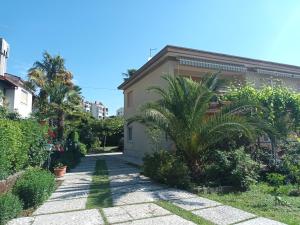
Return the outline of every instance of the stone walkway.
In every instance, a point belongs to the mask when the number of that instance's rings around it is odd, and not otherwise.
[[[225,225],[229,224],[250,225],[281,225],[283,224],[266,218],[258,217],[253,214],[204,198],[198,196],[185,191],[156,184],[151,181],[147,178],[139,174],[139,169],[128,164],[124,160],[123,155],[119,154],[102,155],[92,155],[85,157],[77,168],[65,176],[63,184],[52,195],[49,200],[36,210],[32,217],[25,217],[12,220],[8,225],[58,225],[62,224],[67,225],[96,225],[105,224],[102,216],[99,210],[95,209],[86,210],[85,207],[89,190],[89,186],[91,182],[96,160],[100,158],[105,159],[107,164],[113,203],[114,207],[106,208],[102,211],[107,220],[108,224],[125,225],[154,225],[158,224],[167,225],[173,225],[177,224],[190,225],[194,223],[184,219],[155,204],[155,201],[162,200],[166,200],[179,207],[207,220],[215,224]]]

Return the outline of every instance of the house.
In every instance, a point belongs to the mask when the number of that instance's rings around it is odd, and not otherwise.
[[[10,74],[6,72],[7,68],[7,61],[9,54],[9,46],[7,42],[2,38],[0,38],[0,91],[4,96],[4,102],[1,98],[0,105],[7,105],[9,112],[16,112],[23,118],[29,117],[32,111],[32,104],[33,94],[25,85],[24,81],[20,77]]]
[[[234,83],[243,84],[248,82],[259,88],[265,85],[275,85],[279,84],[284,85],[296,91],[300,91],[300,67],[296,66],[247,58],[186,48],[173,46],[166,46],[139,69],[136,72],[133,76],[123,82],[118,88],[124,91],[124,115],[125,119],[129,118],[138,113],[140,106],[149,101],[157,100],[158,96],[153,93],[147,91],[148,86],[166,86],[166,82],[161,77],[165,75],[175,76],[177,75],[189,77],[195,80],[199,80],[205,74],[209,72],[216,72],[221,71],[220,76]],[[133,160],[137,163],[141,163],[141,160],[144,155],[153,151],[153,147],[147,135],[145,127],[138,123],[133,123],[124,126],[124,154]],[[172,148],[172,143],[166,138],[162,138],[162,146],[167,149]]]

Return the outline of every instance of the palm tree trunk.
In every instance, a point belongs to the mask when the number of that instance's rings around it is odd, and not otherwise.
[[[58,113],[58,125],[57,130],[58,136],[58,140],[61,141],[63,140],[64,132],[65,119],[65,115],[63,111],[61,109]]]

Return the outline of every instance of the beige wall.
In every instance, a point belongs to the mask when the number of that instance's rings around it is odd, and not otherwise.
[[[140,108],[144,103],[158,99],[158,96],[154,93],[147,91],[150,86],[164,86],[166,85],[165,81],[161,77],[164,75],[174,75],[174,66],[175,62],[171,61],[167,61],[148,74],[142,79],[137,82],[124,91],[124,115],[125,119],[127,119],[138,113]],[[143,157],[145,153],[150,152],[154,149],[150,146],[150,141],[145,132],[145,126],[135,122],[129,125],[132,127],[132,141],[128,141],[128,129],[126,125],[124,128],[124,151],[125,155],[139,159]],[[131,107],[127,107],[127,93],[132,91],[132,103]],[[163,141],[162,146],[168,147],[169,143]],[[163,137],[162,140],[165,140]]]

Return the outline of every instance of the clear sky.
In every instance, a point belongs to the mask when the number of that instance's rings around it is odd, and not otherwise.
[[[8,67],[8,72],[25,77],[27,69],[31,67],[34,61],[41,59],[42,52],[46,50],[52,54],[59,54],[65,58],[68,69],[73,72],[76,83],[82,87],[85,98],[90,101],[99,100],[109,107],[110,115],[115,114],[116,109],[123,106],[123,93],[116,89],[123,79],[121,74],[129,68],[138,68],[144,64],[149,56],[149,48],[155,48],[159,50],[168,44],[262,59],[291,64],[300,65],[300,1],[262,0],[243,1],[223,0],[217,1],[183,0],[57,0],[0,0],[1,17],[0,22],[0,36],[5,38],[9,42],[11,49]]]

